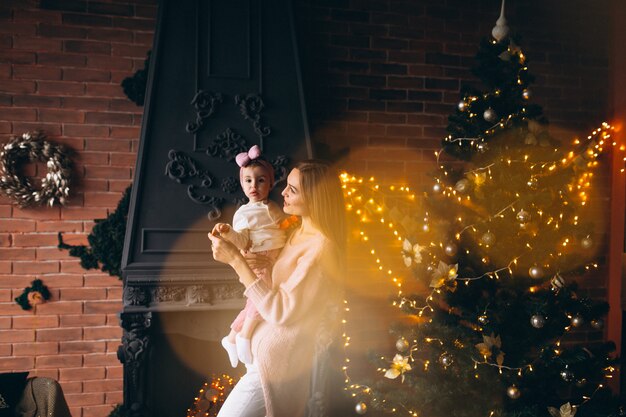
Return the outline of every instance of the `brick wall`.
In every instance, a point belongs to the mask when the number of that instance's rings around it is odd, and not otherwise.
[[[121,283],[115,278],[81,268],[77,260],[56,249],[56,232],[64,232],[69,243],[83,243],[96,218],[104,218],[116,205],[121,193],[131,181],[142,110],[126,99],[118,83],[142,67],[146,52],[151,46],[155,12],[154,0],[105,1],[75,0],[3,0],[0,6],[0,141],[35,128],[44,129],[50,140],[70,146],[76,153],[75,181],[69,206],[20,210],[7,199],[0,199],[0,371],[30,370],[33,375],[48,375],[61,381],[75,417],[105,416],[122,397],[121,367],[115,354],[121,335],[116,314],[121,308]],[[351,153],[341,166],[361,175],[374,175],[386,182],[407,181],[414,186],[427,185],[433,158],[463,84],[475,82],[469,70],[480,39],[489,34],[499,13],[499,0],[295,0],[295,12],[299,30],[303,72],[314,139],[334,152],[350,146]],[[522,34],[531,72],[538,76],[533,92],[557,132],[566,136],[573,132],[584,135],[608,115],[608,55],[607,0],[594,3],[593,9],[581,0],[564,2],[519,0],[509,5],[507,16],[511,27]],[[26,313],[12,301],[34,278],[41,278],[52,289],[52,301]],[[383,302],[360,306],[352,314],[369,318],[364,329],[387,328],[380,316]],[[367,281],[369,271],[364,267],[355,274]],[[387,296],[389,288],[384,284],[377,293]],[[357,251],[353,259],[367,259]]]
[[[31,375],[47,376],[60,380],[74,417],[107,416],[115,404],[122,402],[122,369],[115,353],[122,337],[116,314],[120,311],[121,285],[119,280],[94,270],[86,271],[80,267],[78,260],[57,249],[57,232],[63,232],[68,244],[84,243],[95,219],[104,217],[115,208],[123,190],[130,184],[140,129],[142,109],[127,99],[120,86],[121,80],[143,67],[146,51],[151,47],[156,11],[155,0],[136,0],[115,2],[71,0],[14,1],[3,0],[0,6],[0,141],[5,142],[10,135],[43,128],[50,141],[66,145],[75,152],[74,182],[71,189],[71,201],[67,207],[19,209],[6,198],[0,198],[0,371],[31,371]],[[52,291],[52,300],[29,311],[23,311],[13,300],[35,278],[41,278]]]

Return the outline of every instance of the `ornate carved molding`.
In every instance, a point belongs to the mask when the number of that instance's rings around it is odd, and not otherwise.
[[[188,185],[187,190],[188,197],[197,204],[209,205],[209,219],[216,220],[221,216],[221,207],[224,201],[222,198],[211,196],[202,192],[203,189],[206,190],[212,187],[214,181],[212,176],[209,171],[203,170],[198,168],[195,160],[181,151],[171,150],[168,153],[169,161],[166,166],[165,172],[168,177],[178,183],[182,184],[187,181],[196,180],[200,180],[200,185],[192,184]]]
[[[207,155],[226,160],[230,162],[234,161],[237,154],[241,152],[247,151],[248,147],[244,138],[229,127],[227,129],[216,137],[208,146],[206,151]]]
[[[275,172],[275,183],[278,183],[287,179],[288,173],[287,166],[289,162],[289,158],[284,155],[280,155],[270,162],[274,168]]]
[[[195,95],[191,102],[191,104],[196,108],[196,120],[192,122],[188,122],[186,126],[186,131],[189,133],[197,133],[204,125],[207,119],[215,112],[217,103],[222,103],[222,97],[221,93],[207,92],[200,89]]]
[[[149,329],[151,325],[152,312],[143,312],[141,313],[121,313],[121,327],[123,328],[122,345],[118,346],[117,357],[124,366],[124,406],[129,416],[136,417],[146,417],[150,415],[149,410],[144,402],[145,397],[141,394],[145,392],[147,366],[146,359],[151,348],[150,341]]]
[[[240,185],[240,181],[237,178],[233,177],[227,177],[222,179],[221,184],[221,188],[224,192],[229,194],[233,194],[238,190]]]
[[[261,113],[265,106],[261,96],[259,94],[251,93],[243,97],[239,95],[235,96],[235,103],[239,106],[241,114],[244,118],[252,123],[254,131],[259,137],[262,143],[264,137],[268,136],[271,132],[270,126],[261,126]]]
[[[243,298],[243,289],[241,285],[237,283],[214,283],[210,284],[195,284],[161,285],[156,284],[146,285],[137,285],[127,284],[124,290],[124,307],[142,308],[146,309],[153,308],[157,310],[161,307],[168,306],[177,306],[182,308],[186,306],[194,305],[201,306],[201,305],[210,306],[222,301],[235,300]]]

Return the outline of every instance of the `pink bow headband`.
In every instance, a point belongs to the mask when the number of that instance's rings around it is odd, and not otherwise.
[[[261,157],[261,151],[258,145],[253,145],[248,152],[242,152],[235,156],[235,160],[238,166],[240,166],[240,180],[244,179],[243,178],[243,169],[249,165],[254,161],[255,165],[261,166],[265,168],[268,174],[269,178],[270,186],[270,190],[274,185],[275,179],[273,166],[267,161]]]
[[[243,167],[247,166],[251,161],[256,159],[261,156],[261,150],[257,145],[253,145],[248,152],[242,152],[236,155],[235,160],[238,166]]]

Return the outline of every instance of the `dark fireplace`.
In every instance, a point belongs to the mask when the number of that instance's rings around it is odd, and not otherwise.
[[[132,416],[169,417],[184,416],[199,388],[211,375],[225,373],[235,376],[219,343],[243,303],[242,288],[231,270],[213,261],[206,235],[217,221],[230,222],[235,209],[243,200],[234,155],[257,144],[276,170],[277,184],[272,197],[277,198],[292,161],[310,158],[312,153],[308,132],[290,0],[162,0],[159,4],[157,27],[150,65],[142,129],[133,185],[123,260],[124,283],[121,322],[124,332],[118,354],[124,366],[124,405]]]

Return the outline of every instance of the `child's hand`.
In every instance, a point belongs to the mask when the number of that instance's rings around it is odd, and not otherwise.
[[[211,233],[212,234],[218,236],[222,234],[228,233],[232,227],[228,224],[224,223],[216,223]]]

